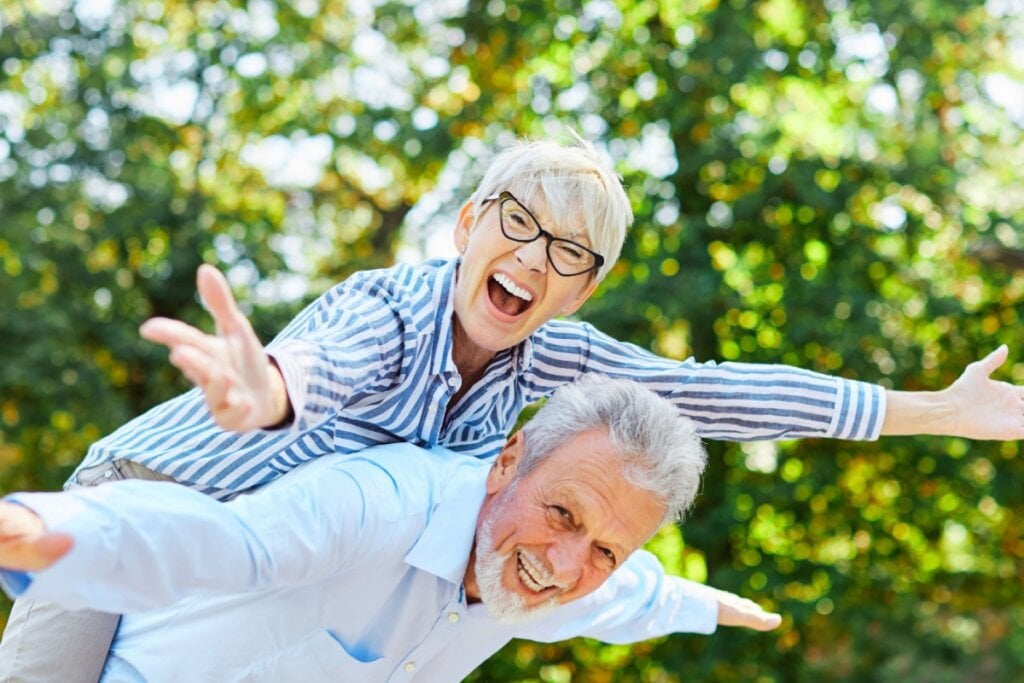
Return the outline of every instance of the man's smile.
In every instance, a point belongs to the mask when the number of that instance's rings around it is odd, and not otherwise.
[[[518,575],[523,585],[534,593],[540,593],[548,589],[555,587],[553,581],[548,573],[540,562],[525,551],[520,550],[516,553],[517,557],[517,561]]]

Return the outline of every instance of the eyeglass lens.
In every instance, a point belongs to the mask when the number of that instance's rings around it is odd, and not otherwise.
[[[522,242],[530,242],[543,235],[547,238],[547,255],[556,271],[563,275],[573,275],[585,272],[593,268],[596,262],[596,255],[584,247],[570,240],[555,237],[544,231],[528,211],[513,198],[506,196],[500,202],[502,232],[510,239]]]

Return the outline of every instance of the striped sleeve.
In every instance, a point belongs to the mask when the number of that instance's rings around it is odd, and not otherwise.
[[[295,415],[291,431],[305,431],[320,423],[346,405],[354,394],[379,393],[391,388],[402,371],[408,344],[415,344],[415,335],[409,324],[409,312],[389,306],[386,300],[361,292],[345,291],[344,296],[328,293],[295,320],[303,324],[297,331],[294,323],[266,349],[280,367]]]
[[[878,439],[885,411],[885,396],[881,387],[782,365],[700,362],[690,359],[679,361],[662,358],[637,346],[615,340],[588,324],[556,321],[546,326],[542,340],[535,349],[530,389],[536,392],[547,392],[583,373],[596,373],[638,381],[674,402],[682,413],[695,421],[702,438],[737,441],[770,440],[815,437],[867,440]]]

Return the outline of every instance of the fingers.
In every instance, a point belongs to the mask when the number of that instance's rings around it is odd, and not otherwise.
[[[725,626],[743,627],[759,631],[768,631],[776,628],[782,623],[781,615],[766,611],[753,601],[731,594],[726,593],[719,597],[719,624]]]
[[[183,344],[173,348],[169,356],[169,361],[176,367],[184,373],[191,383],[199,387],[206,393],[208,402],[216,405],[223,401],[225,393],[235,382],[230,369],[226,367],[217,354],[208,353],[189,345]]]
[[[773,630],[781,625],[782,619],[781,615],[760,610],[757,612],[749,615],[745,622],[738,625],[762,632]]]
[[[979,365],[986,375],[990,375],[1004,363],[1008,356],[1008,347],[1004,344],[1001,345],[987,356],[979,361]]]
[[[226,278],[217,268],[204,263],[197,272],[197,286],[204,305],[214,318],[219,336],[228,342],[228,350],[233,363],[241,370],[247,373],[262,368],[266,363],[262,345],[247,318],[238,307]]]
[[[223,274],[216,268],[208,264],[202,264],[197,271],[197,287],[201,301],[213,317],[216,323],[218,330],[225,334],[231,334],[237,331],[240,324],[247,321],[239,309],[231,291],[230,286]]]
[[[218,352],[218,343],[217,337],[205,333],[198,329],[180,321],[158,317],[147,320],[140,326],[139,331],[141,336],[151,342],[158,343],[173,349],[181,345],[188,345],[200,350],[212,356]]]
[[[50,567],[70,550],[73,544],[73,540],[71,536],[64,534],[47,533],[39,536],[29,538],[21,537],[0,539],[0,566],[10,569],[24,571],[38,571]]]
[[[47,533],[43,522],[34,512],[20,505],[8,502],[0,502],[0,567],[25,571],[33,571],[47,568],[70,550],[72,543],[71,537],[64,534]]]

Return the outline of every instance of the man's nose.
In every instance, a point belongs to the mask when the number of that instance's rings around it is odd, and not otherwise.
[[[528,270],[535,270],[542,273],[546,272],[548,263],[547,258],[547,248],[546,239],[541,235],[536,239],[527,243],[521,244],[516,251],[516,256],[521,265]]]
[[[586,562],[590,544],[588,540],[581,536],[566,537],[550,547],[548,555],[553,580],[560,586],[571,588],[575,586],[581,575]]]

